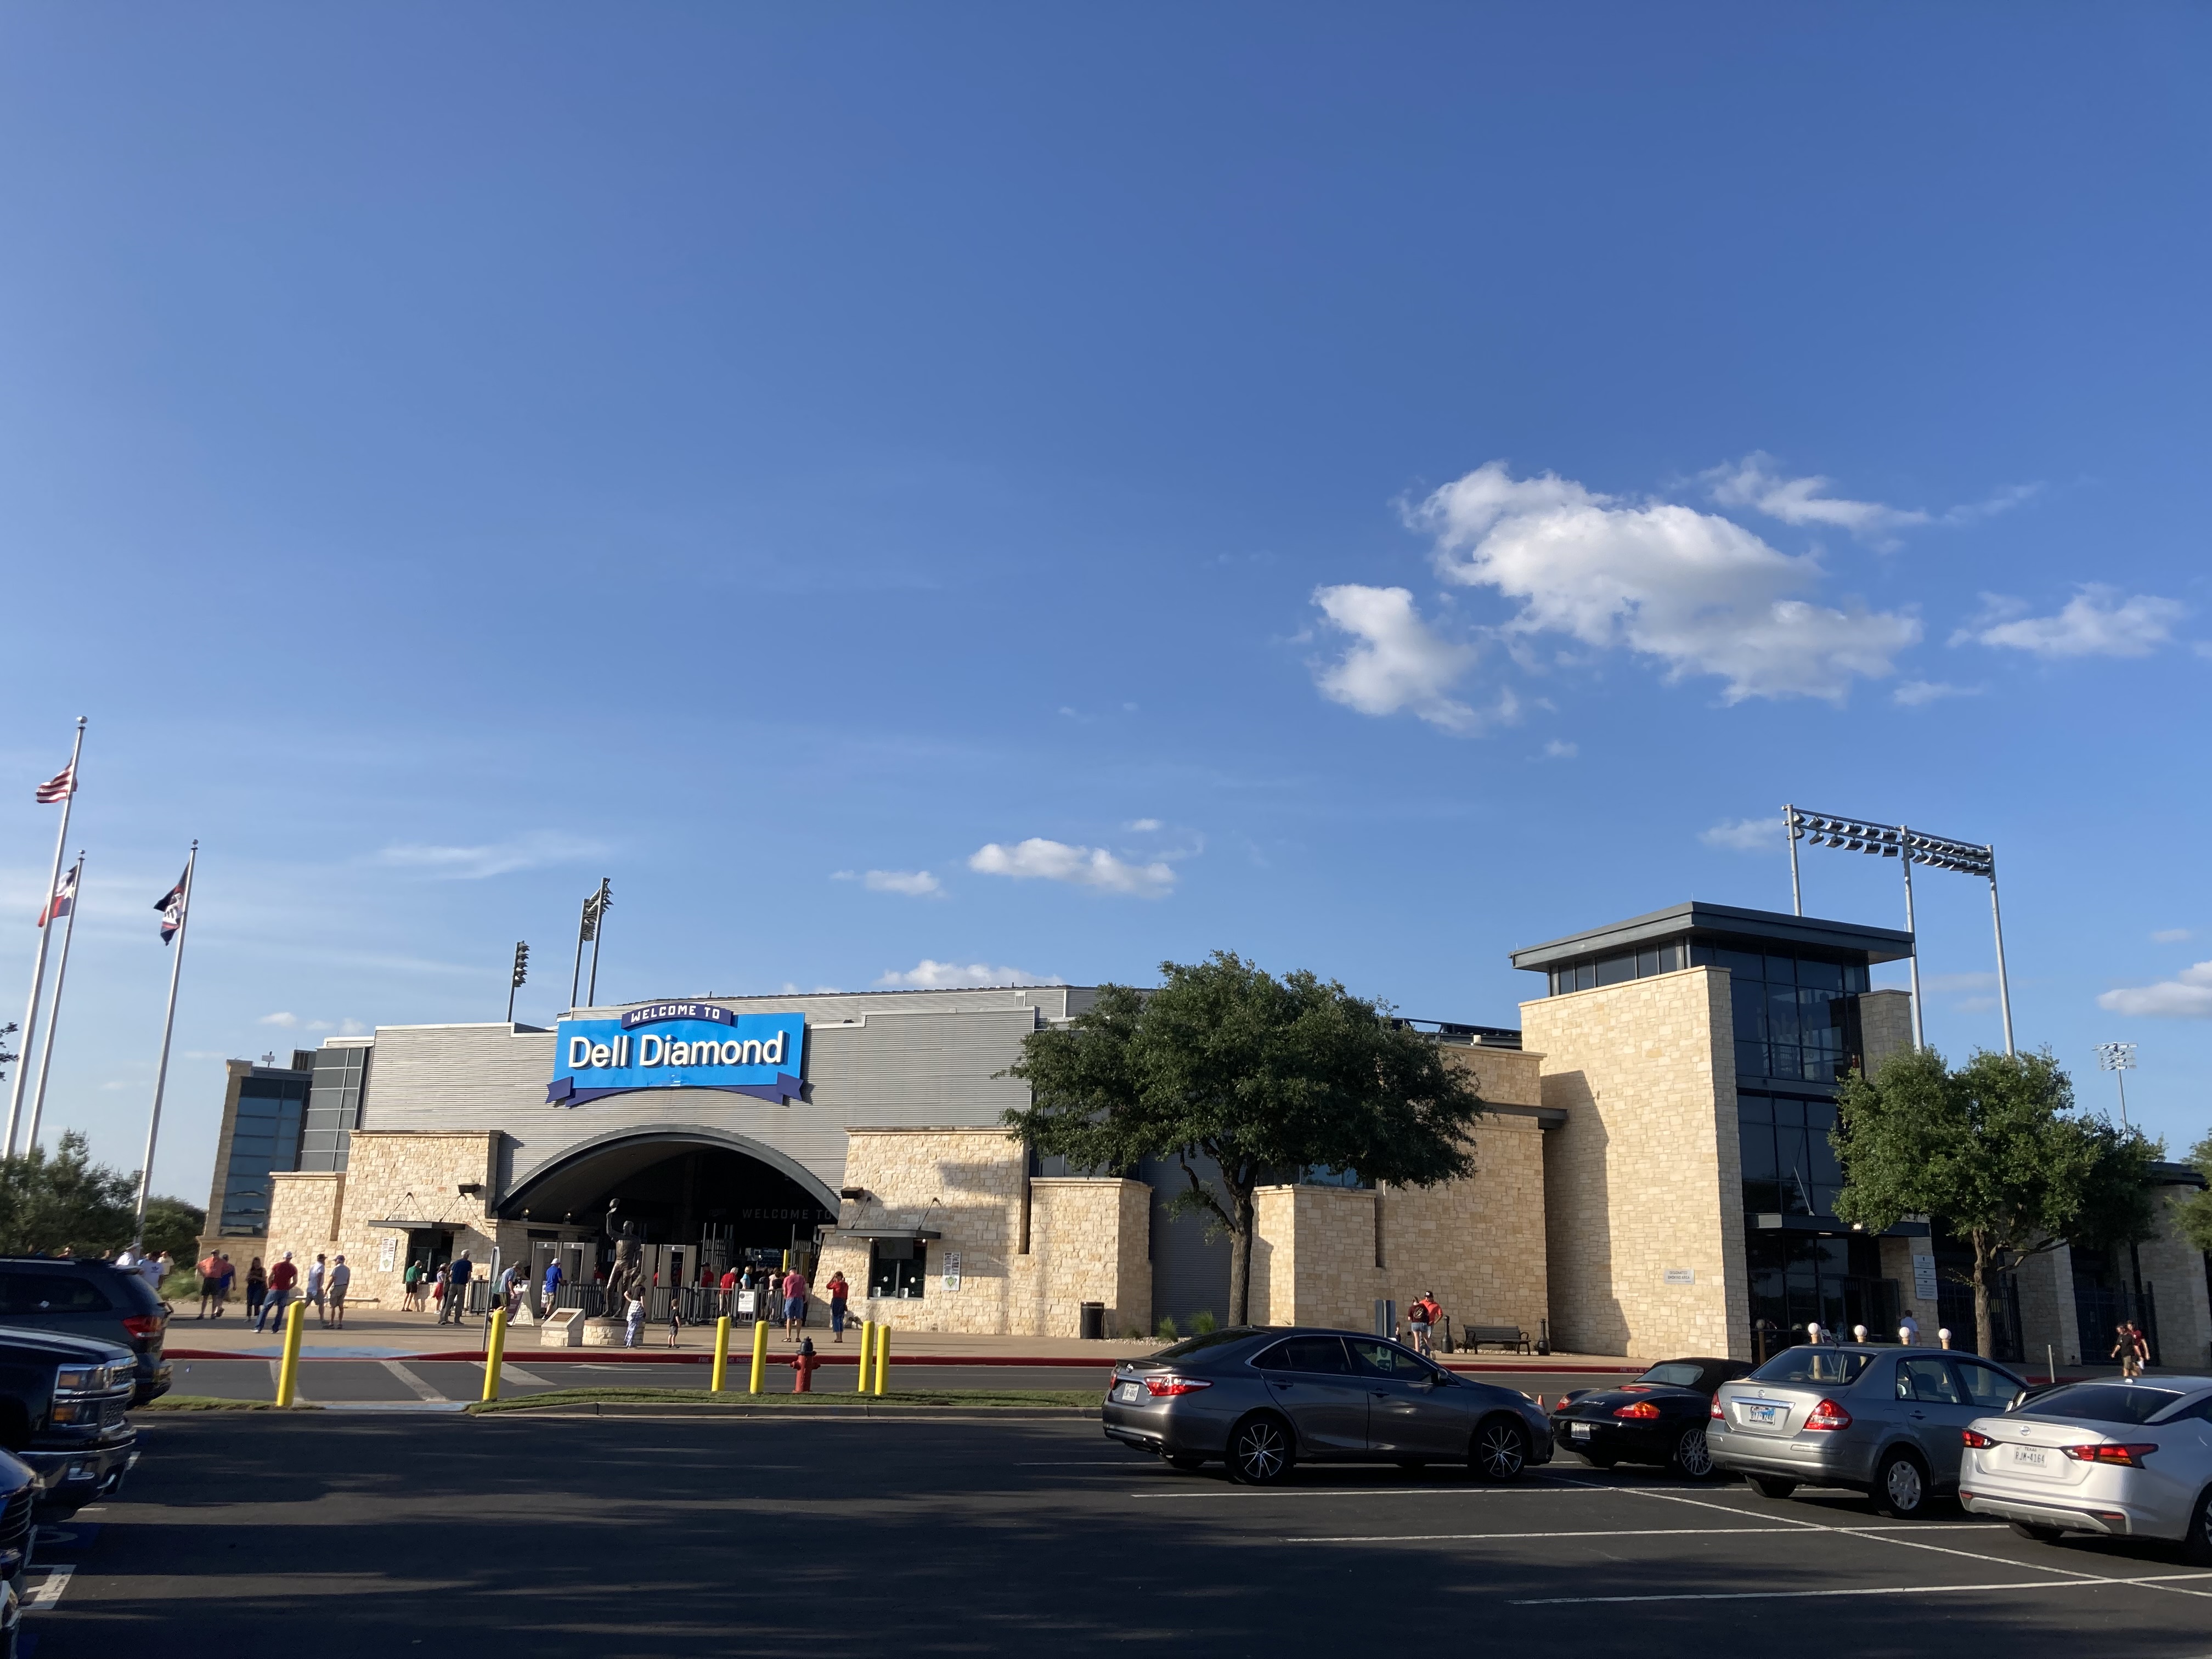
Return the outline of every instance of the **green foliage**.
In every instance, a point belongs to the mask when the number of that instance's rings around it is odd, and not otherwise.
[[[1839,1123],[1832,1136],[1846,1181],[1835,1205],[1838,1216],[1878,1232],[1909,1214],[1936,1217],[1973,1247],[1978,1341],[1985,1353],[1992,1339],[1987,1296],[1997,1279],[2034,1254],[2071,1242],[2103,1246],[2148,1237],[2153,1224],[2148,1170],[2154,1149],[2138,1133],[2075,1110],[2069,1079],[2047,1052],[2009,1056],[1979,1050],[1955,1072],[1933,1049],[1906,1050],[1891,1057],[1872,1080],[1854,1073],[1839,1094]]]
[[[1202,1310],[1194,1315],[1192,1320],[1192,1331],[1194,1335],[1206,1335],[1213,1334],[1218,1328],[1218,1322],[1211,1310]]]
[[[181,1267],[190,1267],[198,1258],[198,1241],[205,1223],[205,1212],[177,1198],[149,1195],[144,1225],[143,1252],[157,1255],[166,1249]]]
[[[81,1132],[69,1131],[52,1154],[40,1147],[0,1164],[0,1255],[58,1254],[65,1248],[76,1255],[97,1255],[130,1243],[134,1228],[137,1177],[90,1163],[88,1139]]]
[[[2172,1204],[2175,1223],[2184,1237],[2200,1251],[2212,1253],[2212,1185]],[[2212,1184],[2212,1133],[2208,1135],[2194,1146],[2187,1159]]]
[[[1104,985],[1094,1006],[1066,1025],[1031,1033],[1010,1074],[1030,1085],[1032,1106],[1005,1115],[1034,1149],[1088,1170],[1125,1171],[1146,1158],[1175,1159],[1188,1183],[1173,1202],[1176,1212],[1206,1213],[1231,1240],[1231,1322],[1247,1317],[1254,1189],[1315,1167],[1352,1170],[1367,1180],[1422,1187],[1473,1172],[1472,1125],[1485,1109],[1467,1076],[1431,1040],[1389,1021],[1382,1007],[1303,970],[1278,979],[1227,951],[1199,964],[1162,963],[1164,984],[1154,992]]]
[[[1172,1316],[1164,1314],[1158,1318],[1154,1334],[1160,1340],[1171,1341],[1176,1339],[1180,1334],[1176,1320]]]

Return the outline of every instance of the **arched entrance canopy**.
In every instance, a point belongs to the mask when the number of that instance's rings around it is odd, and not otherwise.
[[[631,1127],[609,1133],[569,1148],[524,1178],[495,1206],[495,1213],[502,1219],[520,1219],[526,1209],[563,1210],[575,1206],[559,1201],[567,1188],[601,1189],[689,1147],[715,1148],[753,1159],[783,1175],[816,1200],[833,1217],[839,1212],[839,1199],[818,1176],[784,1152],[751,1138],[697,1124],[671,1123]]]

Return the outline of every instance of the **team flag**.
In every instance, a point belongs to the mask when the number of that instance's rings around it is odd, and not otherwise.
[[[36,787],[35,797],[38,804],[53,804],[64,801],[75,793],[74,760],[53,778]]]
[[[161,941],[165,945],[170,943],[175,933],[183,924],[186,884],[189,876],[189,869],[185,876],[181,876],[178,883],[153,907],[161,913],[160,929]]]
[[[51,921],[57,921],[69,915],[72,909],[78,880],[77,866],[73,866],[64,874],[48,903],[40,914],[36,925],[43,928]]]

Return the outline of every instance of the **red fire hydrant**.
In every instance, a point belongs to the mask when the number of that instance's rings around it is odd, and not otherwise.
[[[816,1352],[811,1339],[803,1339],[799,1352],[789,1361],[796,1374],[794,1391],[799,1393],[811,1393],[811,1375],[823,1362]]]

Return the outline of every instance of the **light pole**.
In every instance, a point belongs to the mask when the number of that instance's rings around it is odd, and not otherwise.
[[[2112,1073],[2115,1075],[2124,1127],[2129,1126],[2124,1086],[2124,1073],[2136,1068],[2136,1044],[2130,1042],[2110,1042],[2096,1045],[2100,1069]]]
[[[1796,843],[1808,838],[1811,844],[1902,860],[1908,932],[1914,929],[1911,866],[1915,864],[1986,878],[1990,884],[2000,1006],[2008,1056],[2015,1053],[1993,848],[1856,818],[1813,813],[1790,805],[1784,809],[1791,857],[1793,900],[1798,915],[1803,914],[1798,886]],[[1924,1047],[1917,960],[1917,932],[1911,963],[1915,1048]]]

